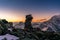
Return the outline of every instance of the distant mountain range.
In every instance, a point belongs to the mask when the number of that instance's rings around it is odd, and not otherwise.
[[[52,18],[47,21],[46,21],[39,23],[41,22],[32,23],[33,28],[37,28],[37,27],[41,29],[43,31],[47,31],[52,32],[52,31],[56,32],[60,32],[60,15],[56,15],[52,17],[50,17]],[[24,23],[16,23],[18,24],[14,24],[16,25],[13,27],[18,28],[24,29]]]
[[[45,31],[45,30],[50,32],[52,31],[56,32],[60,32],[60,15],[57,15],[53,16],[50,20],[43,22],[40,24],[40,29],[44,31]],[[42,29],[46,29],[44,30]]]

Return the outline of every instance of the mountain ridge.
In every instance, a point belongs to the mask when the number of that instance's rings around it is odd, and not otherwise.
[[[46,27],[47,27],[49,28],[45,30],[50,31],[59,32],[60,30],[60,15],[56,15],[54,16],[50,19],[48,21],[42,22],[40,25],[41,30],[42,29]]]

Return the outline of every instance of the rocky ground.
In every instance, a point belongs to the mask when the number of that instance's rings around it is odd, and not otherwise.
[[[37,28],[31,30],[28,30],[26,31],[25,29],[15,28],[10,25],[6,20],[0,20],[0,40],[2,37],[4,37],[2,40],[9,40],[10,37],[12,37],[11,40],[60,40],[60,32],[54,32],[54,31],[50,32],[49,31],[43,31]],[[16,37],[16,39],[14,39]],[[6,36],[6,35],[8,35]],[[17,38],[19,38],[17,39]],[[5,36],[5,37],[4,36]],[[14,37],[14,38],[13,37]],[[13,39],[12,39],[13,38]]]

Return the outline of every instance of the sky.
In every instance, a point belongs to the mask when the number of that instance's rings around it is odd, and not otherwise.
[[[37,22],[44,20],[42,21],[50,19],[51,17],[55,15],[59,15],[60,13],[60,0],[0,0],[0,19],[5,19],[9,21],[10,22],[15,22],[24,21],[25,20],[25,16],[29,14],[32,14],[33,18],[34,18],[33,21],[39,21]]]

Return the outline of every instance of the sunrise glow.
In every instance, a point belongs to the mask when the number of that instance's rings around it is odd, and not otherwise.
[[[58,4],[55,0],[55,2],[47,1],[41,1],[43,0],[37,1],[29,1],[31,0],[27,1],[29,0],[25,1],[26,0],[22,1],[23,0],[19,1],[15,2],[17,1],[0,1],[0,5],[1,3],[0,8],[0,19],[5,19],[10,22],[18,22],[23,21],[24,23],[25,19],[25,16],[28,14],[32,14],[33,18],[34,18],[32,22],[42,22],[48,20],[54,15],[59,15],[60,12],[59,9],[60,11],[59,6],[59,2]]]

